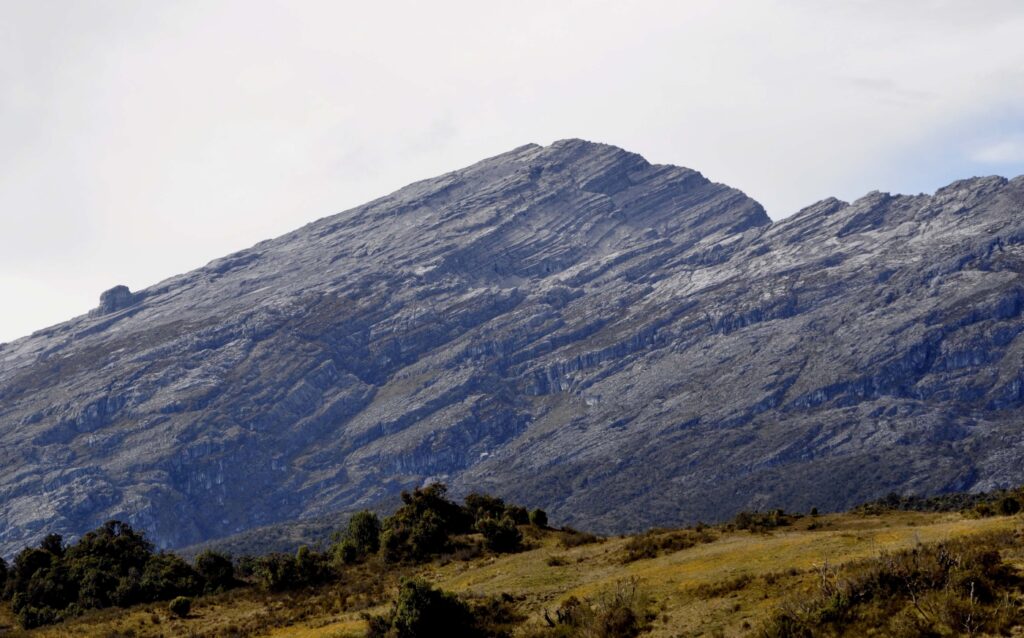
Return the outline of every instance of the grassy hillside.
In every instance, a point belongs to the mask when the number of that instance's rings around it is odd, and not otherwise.
[[[1021,515],[972,518],[949,512],[884,511],[876,514],[858,513],[800,517],[787,526],[753,532],[724,526],[697,531],[653,532],[643,536],[592,540],[585,535],[527,528],[527,550],[503,555],[472,552],[442,557],[422,565],[384,566],[375,559],[347,570],[339,582],[289,593],[268,593],[252,586],[197,599],[188,617],[176,620],[161,603],[90,612],[65,623],[29,631],[17,629],[9,608],[0,609],[0,634],[15,636],[61,637],[228,636],[323,637],[364,636],[367,624],[362,614],[385,612],[401,578],[418,576],[469,601],[499,600],[521,617],[514,634],[527,636],[545,626],[545,614],[554,619],[557,609],[571,597],[595,602],[617,594],[626,595],[649,611],[645,636],[768,636],[781,611],[821,596],[828,574],[861,573],[882,562],[872,560],[884,554],[958,540],[974,548],[997,548],[1005,564],[1024,573],[1024,519]],[[1009,575],[994,608],[1004,609],[1011,626],[1022,609],[1022,592],[1015,575]]]

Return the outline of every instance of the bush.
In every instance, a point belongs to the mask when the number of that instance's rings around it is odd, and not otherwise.
[[[51,534],[44,538],[38,547],[26,549],[19,553],[7,574],[5,591],[12,601],[12,609],[24,627],[56,622],[87,609],[132,605],[140,602],[194,593],[201,589],[202,578],[178,557],[168,554],[153,555],[153,546],[139,533],[120,521],[109,521],[99,528],[87,533],[74,545],[66,546],[59,535]]]
[[[712,532],[702,526],[700,529],[667,531],[655,529],[633,537],[625,544],[622,563],[629,563],[637,560],[653,558],[665,554],[685,550],[698,544],[712,542],[717,538]]]
[[[323,583],[330,579],[332,574],[326,555],[311,550],[302,545],[294,556],[278,553],[266,555],[257,559],[253,568],[253,574],[262,588],[275,592],[288,591]]]
[[[183,596],[179,596],[170,601],[168,608],[169,612],[178,618],[184,618],[188,616],[191,610],[192,602],[191,598]]]
[[[355,514],[348,522],[346,536],[354,545],[359,554],[363,556],[377,553],[380,545],[381,521],[375,513],[365,510]]]
[[[506,508],[506,515],[517,525],[526,525],[530,523],[530,512],[524,507],[516,505],[511,505]]]
[[[234,566],[229,557],[215,551],[207,550],[196,556],[194,563],[195,569],[204,582],[204,593],[213,593],[226,591],[234,587],[237,583],[234,572]]]
[[[343,564],[352,564],[364,560],[367,556],[378,553],[381,543],[381,522],[375,513],[365,510],[354,514],[349,520],[345,531],[335,537],[335,541],[330,550],[331,555],[336,562]]]
[[[794,517],[786,514],[782,509],[776,509],[769,512],[751,512],[743,511],[736,515],[733,522],[733,526],[737,529],[750,531],[756,533],[766,533],[772,529],[789,525]]]
[[[139,585],[146,601],[166,600],[177,596],[201,594],[203,590],[202,578],[191,566],[178,556],[168,553],[161,553],[151,557],[144,568]]]
[[[475,638],[481,635],[469,607],[453,595],[434,588],[424,581],[409,580],[402,583],[392,609],[385,615],[368,618],[367,638],[425,638],[437,636],[456,638]]]
[[[386,562],[423,561],[450,549],[450,535],[469,533],[473,519],[464,509],[448,499],[446,486],[442,484],[433,484],[428,487],[402,493],[403,505],[391,516],[384,521],[381,537],[381,553]]]
[[[1022,609],[1004,603],[1019,584],[1013,568],[1002,560],[998,549],[1014,543],[1008,535],[989,535],[930,545],[894,553],[884,553],[878,558],[846,564],[840,569],[824,566],[819,569],[817,592],[811,595],[803,594],[782,606],[762,627],[761,636],[877,635],[899,636],[979,635],[984,634],[1004,635],[1009,628],[1024,621]]]
[[[345,539],[340,542],[335,544],[331,550],[333,560],[344,565],[349,565],[357,563],[362,558],[355,543],[349,539]]]
[[[564,527],[561,531],[560,545],[566,549],[599,542],[603,539],[594,534],[586,532],[581,532],[569,527]]]
[[[290,555],[275,553],[262,556],[257,559],[253,570],[253,574],[262,588],[270,591],[278,592],[296,588],[300,583],[295,558]]]
[[[464,500],[464,507],[467,513],[472,519],[474,525],[485,518],[499,519],[505,515],[506,511],[506,505],[503,499],[494,496],[486,495],[474,492],[468,495]]]
[[[531,511],[529,515],[529,522],[536,527],[541,528],[547,528],[548,524],[548,517],[545,511],[539,508]]]
[[[485,546],[490,550],[499,553],[509,553],[519,551],[522,547],[522,534],[516,525],[510,517],[505,516],[499,520],[492,518],[484,518],[477,523],[477,529],[484,537]]]
[[[1011,516],[1021,512],[1021,503],[1014,497],[1010,496],[1006,496],[999,501],[998,508],[999,513],[1004,516]]]
[[[620,580],[612,589],[601,593],[594,599],[580,600],[572,596],[556,610],[553,618],[546,610],[544,615],[548,628],[534,633],[538,638],[572,636],[600,638],[632,638],[649,629],[651,622],[656,616],[648,596],[640,590],[636,579]]]

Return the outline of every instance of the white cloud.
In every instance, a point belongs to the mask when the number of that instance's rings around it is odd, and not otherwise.
[[[972,160],[979,163],[1000,165],[1024,163],[1024,135],[1015,135],[1008,138],[987,144],[976,149],[969,155]]]
[[[981,148],[976,139],[1000,139],[989,123],[1016,116],[1024,95],[1024,5],[1016,1],[738,0],[726,3],[659,1],[628,3],[604,0],[483,2],[281,3],[265,1],[146,3],[107,0],[88,2],[5,3],[0,12],[0,294],[9,310],[0,317],[0,342],[85,311],[100,291],[119,282],[138,288],[401,186],[528,142],[546,143],[571,136],[616,143],[658,162],[687,165],[748,192],[778,218],[828,194],[852,198],[870,189],[934,188],[972,165],[931,167],[937,152],[964,163],[963,148]]]

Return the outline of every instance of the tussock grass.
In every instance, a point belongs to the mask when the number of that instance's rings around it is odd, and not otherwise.
[[[340,583],[284,594],[270,594],[251,588],[196,599],[188,619],[172,619],[164,604],[88,613],[70,623],[30,631],[11,630],[10,636],[108,638],[131,635],[140,638],[163,636],[239,637],[263,635],[278,638],[339,638],[362,635],[366,627],[361,612],[380,613],[386,610],[401,578],[416,575],[446,590],[477,600],[506,593],[514,597],[517,610],[528,618],[522,632],[543,631],[545,611],[551,618],[569,599],[601,601],[622,582],[634,582],[644,601],[645,636],[660,638],[703,635],[752,636],[779,611],[794,591],[815,592],[822,564],[837,569],[877,559],[882,552],[895,553],[938,542],[1002,533],[1015,540],[1000,552],[1008,565],[1024,568],[1021,531],[1024,517],[968,518],[958,513],[892,511],[868,516],[849,514],[808,517],[763,533],[714,527],[711,539],[681,548],[658,537],[680,531],[653,532],[654,551],[624,562],[641,537],[611,538],[580,544],[563,545],[565,533],[552,530],[530,535],[528,550],[501,556],[482,554],[462,560],[438,560],[418,567],[371,564],[351,568]],[[6,608],[0,605],[0,625],[15,625]]]

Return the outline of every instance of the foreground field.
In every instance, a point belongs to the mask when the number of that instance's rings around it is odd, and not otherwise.
[[[363,635],[367,629],[362,613],[383,610],[401,578],[417,575],[442,588],[470,598],[505,594],[528,620],[523,627],[543,625],[545,612],[551,613],[569,597],[588,598],[618,587],[635,587],[655,611],[649,637],[755,635],[766,619],[790,596],[815,588],[823,565],[835,566],[925,544],[1000,532],[1022,534],[1024,517],[966,518],[959,514],[891,512],[876,516],[847,514],[800,518],[791,525],[765,533],[720,528],[704,531],[704,541],[688,548],[627,562],[631,538],[611,538],[569,547],[587,539],[555,532],[535,532],[526,551],[504,556],[484,555],[462,560],[449,556],[422,566],[385,570],[375,563],[353,568],[340,583],[300,592],[269,594],[252,587],[197,600],[188,618],[174,620],[161,604],[89,613],[71,622],[30,631],[17,630],[8,609],[0,610],[0,635],[41,637],[270,636],[281,638],[337,638]],[[1007,562],[1024,571],[1024,552],[1019,542],[1002,553]]]

